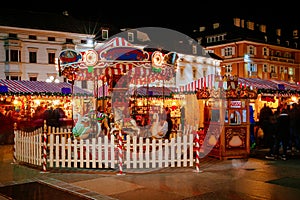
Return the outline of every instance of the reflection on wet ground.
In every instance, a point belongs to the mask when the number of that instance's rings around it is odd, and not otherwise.
[[[30,182],[28,183],[18,184],[1,187],[0,188],[0,195],[8,199],[25,200],[44,200],[63,199],[81,200],[86,199],[86,200],[91,199],[77,194],[76,194],[49,186],[43,183],[35,182]]]
[[[195,166],[191,167],[181,167],[177,168],[165,167],[158,169],[130,169],[124,168],[124,176],[118,176],[118,169],[101,170],[97,169],[77,169],[75,168],[51,170],[46,172],[16,163],[6,162],[0,162],[0,200],[15,199],[31,199],[35,200],[55,198],[56,199],[81,199],[85,200],[89,199],[128,200],[136,199],[151,200],[155,199],[178,200],[212,199],[225,200],[246,200],[279,199],[298,200],[300,195],[300,153],[290,156],[288,160],[284,161],[280,160],[265,160],[264,155],[269,151],[267,149],[252,152],[251,157],[246,159],[219,160],[211,157],[200,158],[200,172],[195,172]]]

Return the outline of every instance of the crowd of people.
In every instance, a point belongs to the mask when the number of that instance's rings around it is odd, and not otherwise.
[[[295,103],[291,104],[283,103],[278,106],[274,113],[271,108],[264,104],[263,108],[260,111],[259,122],[259,126],[263,131],[264,135],[263,136],[262,144],[270,149],[266,157],[265,155],[266,159],[279,159],[286,160],[289,155],[288,153],[294,151],[300,151],[300,107],[299,103]]]

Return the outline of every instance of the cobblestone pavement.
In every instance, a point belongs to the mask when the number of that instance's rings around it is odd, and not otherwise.
[[[253,151],[249,159],[241,159],[219,160],[215,158],[207,157],[200,159],[199,171],[194,166],[190,167],[145,169],[140,170],[136,169],[124,169],[121,174],[117,169],[95,170],[91,169],[87,170],[70,169],[66,170],[61,169],[44,172],[40,170],[9,161],[0,162],[0,188],[33,182],[45,183],[45,184],[66,192],[70,192],[84,199],[117,199],[124,200],[138,199],[149,200],[158,199],[179,200],[210,199],[235,200],[279,199],[298,200],[300,195],[300,154],[296,153],[287,160],[268,160],[264,158],[266,150],[262,149],[261,150]],[[0,191],[0,199],[10,199],[2,196]],[[35,199],[47,199],[37,197]],[[49,193],[50,198],[53,194]]]

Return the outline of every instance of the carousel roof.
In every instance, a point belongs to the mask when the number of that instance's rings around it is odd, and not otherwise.
[[[2,89],[1,88],[0,93],[11,94],[29,94],[50,95],[63,95],[68,93],[69,92],[63,93],[64,88],[67,92],[72,90],[72,86],[71,84],[66,82],[54,83],[50,83],[41,81],[17,80],[8,80],[0,79],[0,86],[8,86],[4,88],[6,89]],[[89,95],[87,96],[93,95],[93,94],[87,91],[76,86],[74,86],[74,94],[77,95]]]
[[[139,87],[138,89],[137,87],[136,94],[139,96],[171,96],[172,93],[176,91],[175,88],[165,87]]]

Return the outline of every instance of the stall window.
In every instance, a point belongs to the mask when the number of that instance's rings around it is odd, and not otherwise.
[[[231,125],[236,125],[241,124],[241,116],[239,112],[238,111],[234,111],[230,113],[230,117],[229,121]]]

